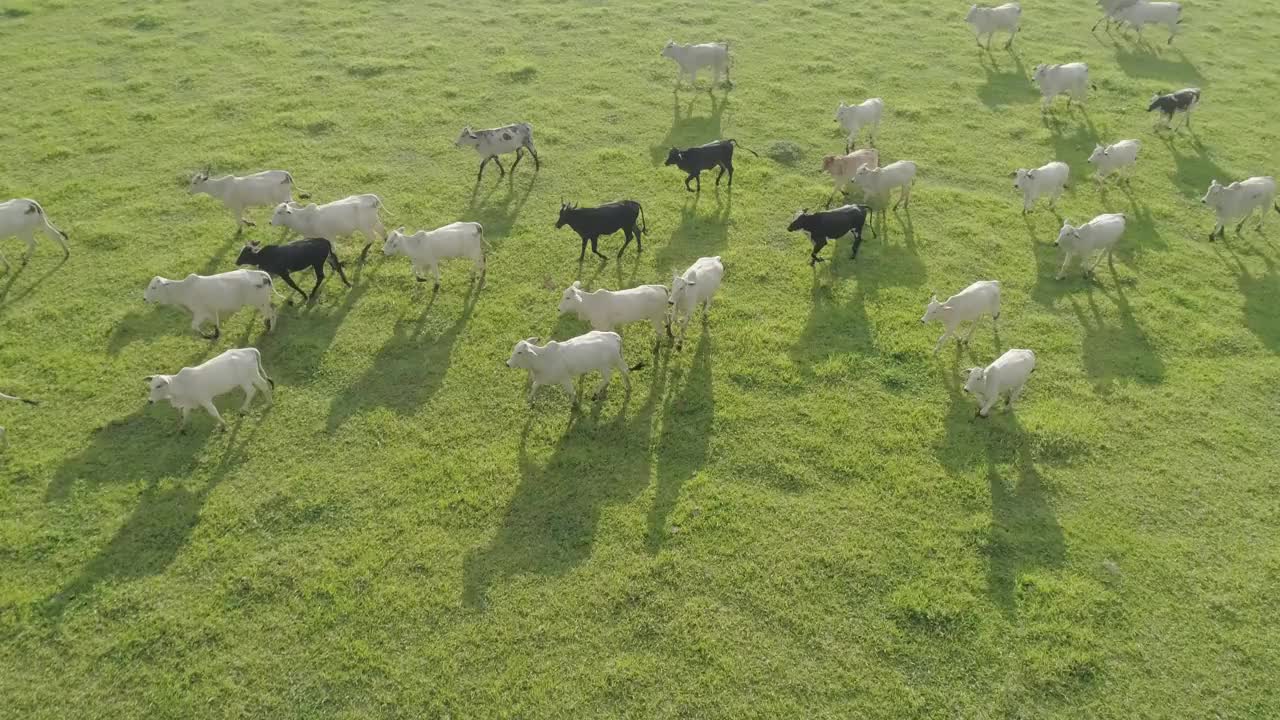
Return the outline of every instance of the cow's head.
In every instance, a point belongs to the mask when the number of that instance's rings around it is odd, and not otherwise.
[[[153,404],[159,401],[170,399],[172,390],[171,385],[172,376],[168,375],[152,375],[145,378],[149,388],[148,404]]]
[[[941,319],[943,313],[950,310],[951,306],[945,305],[939,302],[936,294],[932,294],[930,300],[927,305],[926,310],[921,319],[921,323],[926,323]]]
[[[663,57],[675,59],[678,52],[677,48],[679,47],[674,40],[668,40],[660,54]]]
[[[979,367],[972,367],[964,372],[965,382],[963,386],[963,391],[973,394],[984,392],[986,385],[986,372],[985,368]]]
[[[669,305],[677,305],[682,301],[689,288],[696,285],[696,273],[691,271],[686,273],[686,276],[673,275],[672,287],[669,297]]]
[[[405,227],[401,226],[386,234],[383,249],[384,255],[389,256],[393,256],[399,254],[404,254],[404,249]]]
[[[1034,170],[1024,169],[1017,169],[1008,176],[1014,180],[1013,188],[1019,190],[1024,190],[1035,178]]]
[[[572,211],[576,209],[576,206],[570,203],[566,203],[562,201],[559,214],[558,219],[555,225],[556,229],[562,228],[566,223]]]
[[[296,208],[296,205],[292,203],[281,203],[274,208],[270,224],[273,226],[282,226],[287,224],[288,218]]]
[[[979,7],[977,4],[971,6],[967,13],[965,18],[966,22],[972,22],[977,14]]]
[[[244,245],[235,262],[236,265],[248,265],[255,264],[258,254],[261,249],[261,245],[257,242],[251,242]]]
[[[788,231],[794,231],[804,229],[804,222],[805,218],[809,217],[807,208],[798,210],[787,228]]]
[[[862,165],[855,171],[853,180],[861,184],[869,178],[876,176],[880,173],[880,168],[871,168],[866,165]]]
[[[1079,228],[1071,225],[1068,219],[1064,219],[1064,223],[1057,238],[1055,239],[1054,246],[1059,246],[1065,241],[1079,239]]]
[[[1037,65],[1034,69],[1033,78],[1036,83],[1040,83],[1045,75],[1049,67],[1048,65],[1042,63]]]
[[[205,187],[210,177],[208,169],[197,172],[193,175],[190,181],[189,188],[189,193],[194,194],[200,193],[205,191]]]
[[[830,172],[833,165],[838,158],[838,156],[832,155],[825,155],[822,160],[822,167],[823,171]]]
[[[539,349],[534,343],[538,342],[539,338],[535,336],[517,342],[506,364],[508,368],[517,369],[528,369],[532,367],[534,361],[538,356]]]
[[[1213,179],[1206,193],[1201,199],[1202,203],[1211,205],[1214,204],[1225,188],[1217,179]]]
[[[853,107],[848,105],[842,101],[839,104],[835,113],[835,119],[838,123],[845,114],[846,114],[849,109]]]
[[[154,303],[159,302],[164,289],[169,281],[159,276],[155,276],[150,282],[144,293],[144,301],[148,303]]]
[[[1097,144],[1088,159],[1088,162],[1097,164],[1104,157],[1109,156],[1109,150],[1107,147]]]
[[[475,146],[478,141],[478,136],[469,126],[465,126],[462,130],[459,136],[455,142],[455,147]]]
[[[678,165],[682,156],[682,152],[676,148],[672,147],[669,152],[665,162],[665,166]]]
[[[572,285],[564,291],[558,309],[561,314],[565,314],[575,310],[582,304],[582,294],[580,281],[574,281]]]

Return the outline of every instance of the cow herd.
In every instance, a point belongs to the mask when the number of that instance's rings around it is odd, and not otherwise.
[[[189,192],[214,197],[234,216],[237,236],[252,222],[244,216],[249,208],[272,207],[270,224],[302,238],[279,245],[246,244],[235,264],[255,267],[206,276],[191,274],[181,280],[153,277],[142,295],[146,302],[180,307],[192,314],[191,328],[207,338],[218,338],[222,318],[246,306],[258,309],[269,332],[276,324],[272,275],[280,278],[306,301],[314,300],[329,267],[350,287],[333,245],[341,237],[362,236],[361,263],[380,237],[386,257],[406,256],[416,280],[440,286],[440,261],[453,257],[472,260],[472,279],[484,283],[487,243],[480,223],[460,221],[432,230],[385,229],[379,213],[386,208],[378,195],[362,193],[324,204],[296,202],[309,199],[286,170],[272,170],[251,175],[212,177],[206,169],[190,179]],[[666,337],[682,348],[689,321],[699,307],[707,314],[725,273],[719,256],[701,258],[667,285],[652,284],[618,290],[586,290],[576,281],[563,292],[558,310],[587,322],[593,330],[574,338],[540,344],[536,336],[517,342],[506,364],[529,372],[529,402],[540,385],[559,384],[576,403],[575,379],[588,372],[601,372],[600,395],[618,371],[629,389],[629,367],[622,356],[621,325],[649,322],[659,345]],[[877,148],[854,149],[863,129],[874,146],[886,104],[878,96],[853,105],[840,102],[834,118],[846,134],[844,154],[824,156],[822,169],[832,177],[833,192],[848,195],[851,182],[861,191],[863,202],[815,212],[800,210],[786,228],[809,234],[811,267],[824,260],[819,254],[829,242],[852,235],[851,258],[856,259],[868,220],[898,193],[893,209],[908,209],[919,166],[909,159],[881,165]],[[192,408],[203,408],[225,427],[212,400],[238,387],[245,391],[244,408],[260,390],[270,399],[272,386],[255,348],[232,349],[198,366],[148,378],[151,403],[167,399],[179,412],[184,426]],[[629,199],[594,207],[582,207],[562,201],[555,227],[569,226],[581,238],[580,263],[588,250],[605,260],[597,245],[600,237],[623,232],[619,258],[633,240],[639,254],[647,228],[641,204]],[[965,344],[983,315],[999,322],[1001,302],[999,281],[980,280],[944,300],[931,297],[921,323],[940,322],[945,329],[934,348],[935,355],[951,336]],[[1034,352],[1014,347],[987,366],[967,369],[964,388],[978,399],[978,415],[985,417],[1000,397],[1013,404],[1037,365]],[[1078,226],[1065,219],[1055,242],[1064,252],[1058,279],[1078,260],[1086,275],[1113,251],[1127,227],[1124,213],[1104,213]],[[1223,236],[1227,224],[1238,221],[1237,230],[1256,212],[1279,211],[1274,177],[1255,177],[1225,185],[1214,180],[1202,200],[1218,217],[1210,241]],[[481,157],[477,183],[491,161],[502,175],[515,170],[527,152],[541,170],[530,123],[522,122],[484,130],[463,129],[454,145],[474,148]],[[736,140],[724,139],[685,149],[671,148],[664,164],[683,171],[686,191],[700,193],[702,172],[717,169],[716,186],[727,173],[732,188]],[[27,242],[26,264],[34,250],[37,231],[58,242],[68,256],[67,235],[52,224],[39,202],[16,198],[0,204],[0,239],[15,236]],[[1108,29],[1115,24],[1138,29],[1154,23],[1168,27],[1170,44],[1182,21],[1179,3],[1142,0],[1099,0]],[[1017,169],[1010,174],[1026,215],[1044,198],[1051,209],[1069,186],[1071,167],[1056,159],[1039,167]],[[682,45],[670,40],[660,53],[680,67],[677,82],[695,82],[700,69],[710,68],[714,81],[729,85],[730,54],[726,43]],[[1032,79],[1041,92],[1043,113],[1060,94],[1083,106],[1092,85],[1087,64],[1037,64]],[[1016,2],[994,7],[973,5],[966,17],[980,43],[1007,32],[1009,48],[1022,25],[1022,10]],[[1142,143],[1134,138],[1097,146],[1088,159],[1100,184],[1115,174],[1125,183],[1136,166]],[[1173,117],[1182,113],[1186,127],[1202,96],[1196,87],[1153,96],[1146,111],[1159,111],[1163,127],[1173,130]],[[310,294],[299,287],[290,274],[310,270],[316,275]],[[515,158],[507,169],[499,156],[513,153]],[[970,330],[961,339],[956,333],[966,321]],[[0,400],[32,401],[0,394]]]

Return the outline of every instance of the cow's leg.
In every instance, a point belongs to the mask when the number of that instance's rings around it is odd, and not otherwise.
[[[209,399],[202,402],[203,407],[219,424],[224,429],[227,427],[225,422],[211,399]]]
[[[1011,391],[1007,400],[1007,405],[1011,406],[1018,401],[1025,388],[1026,383],[1024,382],[1016,388]]]
[[[335,253],[331,252],[328,259],[330,265],[338,274],[343,283],[348,287],[351,287],[350,283],[345,276],[342,266]]]
[[[603,259],[607,260],[607,256],[604,255],[598,251],[598,235],[591,237],[591,247],[593,254]]]
[[[25,241],[27,249],[23,257],[22,264],[25,266],[33,255],[35,250],[35,244],[34,231],[28,230],[19,234],[18,237]]]
[[[518,165],[522,159],[524,152],[522,147],[516,149],[516,158],[509,170],[513,173]]]
[[[245,394],[245,399],[239,411],[242,413],[248,412],[251,402],[251,401],[256,394],[257,390],[252,381],[241,386],[241,388]]]
[[[531,386],[529,392],[527,396],[527,402],[529,405],[533,405],[534,397],[535,393],[539,386],[539,383],[535,380],[531,380]]]
[[[943,333],[938,340],[935,346],[934,355],[936,356],[943,346],[945,342],[952,334],[954,328],[946,327]]]
[[[1072,258],[1072,254],[1068,252],[1065,254],[1062,266],[1056,276],[1056,279],[1060,280],[1064,278],[1066,273],[1067,268]]]
[[[588,238],[586,236],[582,236],[582,245],[579,260],[581,263],[585,257],[585,253],[588,242]]]
[[[600,369],[602,379],[593,394],[593,399],[598,399],[604,396],[612,375],[612,368],[606,366]]]
[[[485,167],[493,158],[493,156],[488,156],[483,159],[479,167],[477,178],[477,182],[482,179],[483,174]]]
[[[438,261],[433,264],[432,268],[434,277],[434,284],[433,289],[439,289],[441,282],[441,278],[439,266],[439,262]]]
[[[1015,38],[1019,28],[1015,27],[1011,33],[1009,38],[1004,47],[1006,49],[1011,49],[1013,45]]]
[[[1209,241],[1213,242],[1220,232],[1224,231],[1224,224],[1221,222],[1216,223],[1214,228],[1211,232],[1209,236]]]
[[[572,378],[565,378],[560,383],[568,395],[572,405],[576,405],[578,401],[577,393]]]
[[[314,270],[316,281],[313,289],[310,294],[309,300],[314,300],[320,286],[325,279],[324,268],[324,261],[322,260],[314,266]]]
[[[185,428],[189,420],[190,412],[190,408],[184,407],[179,409],[179,418],[178,429],[181,433]]]
[[[990,409],[995,405],[999,398],[1000,393],[997,391],[984,398],[984,402],[978,412],[978,415],[984,418],[988,417]]]
[[[280,276],[283,281],[290,287],[301,295],[304,302],[308,299],[308,294],[297,285],[288,272],[283,272]],[[287,303],[292,304],[292,300],[290,298]],[[319,283],[317,281],[317,288]],[[318,271],[317,275],[320,276]]]
[[[276,319],[277,315],[275,309],[272,305],[269,297],[264,304],[257,309],[262,314],[265,328],[268,332],[272,330],[276,323]]]
[[[494,163],[498,168],[500,172],[500,179],[504,177],[507,172],[501,162],[499,157],[493,155],[492,159]]]
[[[625,227],[623,229],[625,239],[623,245],[617,253],[616,257],[621,258],[627,246],[631,243],[633,236],[632,229]]]
[[[700,194],[700,172],[699,174],[695,176],[696,183],[696,193]]]
[[[629,369],[626,364],[625,359],[620,355],[618,359],[618,370],[622,376],[625,388],[628,393],[631,391],[631,385],[629,377]]]
[[[12,268],[9,262],[2,252],[0,252],[0,263],[3,263],[4,267],[5,267],[6,271]]]
[[[273,394],[270,381],[259,371],[253,380],[253,384],[259,391],[263,393],[268,404],[273,403]]]

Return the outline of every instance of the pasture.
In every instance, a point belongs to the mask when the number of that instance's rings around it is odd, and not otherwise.
[[[1025,4],[1014,50],[977,48],[959,2],[344,2],[88,3],[0,0],[0,198],[35,197],[70,238],[70,259],[45,238],[25,268],[19,240],[0,239],[14,269],[0,276],[0,390],[43,401],[0,406],[10,445],[0,456],[0,713],[11,718],[666,717],[1262,718],[1280,716],[1280,534],[1280,217],[1209,244],[1213,216],[1198,200],[1211,181],[1280,173],[1274,6],[1261,0],[1189,0],[1177,42],[1151,28],[1146,44],[1089,30],[1099,15],[1091,0]],[[286,168],[319,203],[359,192],[383,197],[387,228],[481,221],[492,246],[484,288],[468,285],[468,261],[447,262],[438,294],[376,245],[362,268],[354,238],[337,243],[354,288],[330,278],[313,306],[284,307],[271,334],[250,310],[231,317],[214,343],[194,335],[185,312],[142,303],[150,277],[229,271],[240,247],[230,215],[211,198],[187,195],[189,176],[207,165],[220,174]],[[627,360],[649,365],[575,413],[555,386],[525,407],[525,375],[503,364],[521,337],[568,338],[587,326],[555,312],[561,291],[577,278],[589,289],[665,282],[701,255],[722,255],[727,273],[707,324],[694,319],[685,348],[652,350],[652,329],[640,323],[623,329]],[[910,158],[921,166],[909,213],[890,213],[851,263],[844,238],[811,270],[805,236],[784,231],[796,209],[821,207],[831,187],[820,159],[844,147],[835,106],[882,96],[881,162]],[[222,399],[227,433],[197,410],[185,435],[168,405],[147,406],[144,380],[249,344],[261,349],[276,401],[238,415],[239,392]],[[1071,164],[1072,184],[1057,210],[1076,224],[1105,211],[1130,214],[1112,265],[1057,281],[1059,219],[1042,206],[1025,218],[1008,172],[1058,159]],[[589,205],[626,197],[645,205],[644,254],[577,264],[578,236],[553,227],[561,199]],[[944,297],[984,277],[1003,282],[999,338],[985,321],[969,345],[931,353],[942,327],[918,323],[931,290]],[[979,420],[959,373],[1012,347],[1033,348],[1040,364],[1018,406]],[[543,164],[475,182],[479,156],[453,144],[463,126],[482,127],[530,121]],[[661,164],[668,150],[724,137],[741,142],[733,188],[685,193],[682,173]],[[667,39],[730,42],[734,89],[673,89],[677,66],[658,55]],[[1089,62],[1094,85],[1086,109],[1042,111],[1029,75],[1038,62]],[[1096,143],[1133,137],[1144,144],[1131,186],[1096,187],[1086,160]],[[1146,106],[1153,92],[1202,87],[1192,132],[1155,134]],[[243,239],[275,240],[260,208]],[[612,257],[621,235],[600,241]]]

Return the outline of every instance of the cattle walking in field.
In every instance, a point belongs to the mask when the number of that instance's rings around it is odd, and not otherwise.
[[[509,368],[527,370],[531,381],[527,401],[531,405],[537,390],[541,385],[560,384],[574,405],[579,401],[573,382],[579,376],[595,371],[601,372],[602,380],[592,396],[597,399],[603,395],[615,370],[622,375],[626,390],[630,391],[629,371],[639,369],[643,363],[629,368],[623,358],[621,337],[615,332],[592,331],[561,342],[551,341],[544,345],[537,345],[538,338],[534,337],[518,341],[506,363]]]
[[[234,313],[245,306],[256,308],[262,315],[268,332],[275,326],[276,313],[271,301],[274,290],[270,276],[267,272],[241,269],[209,276],[191,274],[182,280],[172,280],[157,276],[151,280],[144,293],[144,300],[149,303],[181,307],[193,313],[192,329],[208,340],[220,337],[220,317]],[[205,335],[201,326],[211,321],[215,327],[213,335]]]
[[[1063,264],[1056,276],[1057,279],[1063,279],[1072,259],[1079,258],[1086,278],[1092,272],[1105,256],[1109,260],[1116,244],[1126,228],[1126,216],[1122,213],[1110,213],[1099,215],[1081,226],[1073,226],[1066,219],[1054,244],[1063,248],[1064,252]],[[1088,256],[1095,251],[1099,252],[1092,265],[1085,266]]]
[[[1222,186],[1215,178],[1201,200],[1215,211],[1217,222],[1209,237],[1211,243],[1216,237],[1224,238],[1226,224],[1238,220],[1235,232],[1239,233],[1247,219],[1256,211],[1260,211],[1258,226],[1259,230],[1264,226],[1268,209],[1273,207],[1280,214],[1280,205],[1275,204],[1277,189],[1275,178],[1268,176],[1260,176]]]
[[[1185,88],[1174,92],[1162,95],[1157,93],[1152,98],[1147,109],[1148,112],[1158,111],[1166,129],[1174,129],[1172,122],[1175,115],[1182,112],[1184,119],[1184,124],[1189,130],[1191,125],[1191,112],[1200,103],[1201,93],[1200,88]],[[1159,120],[1155,127],[1159,128]]]
[[[730,61],[727,43],[678,44],[673,40],[669,40],[661,52],[661,56],[675,61],[678,66],[677,87],[685,75],[688,75],[690,86],[695,85],[698,71],[706,66],[712,69],[712,84],[722,81],[725,86],[732,86],[729,75]]]
[[[0,401],[12,401],[34,405],[38,405],[37,401],[18,397],[0,393]],[[0,450],[7,448],[8,443],[6,429],[0,425]]]
[[[254,226],[254,222],[244,217],[245,210],[254,207],[273,207],[280,204],[293,202],[293,192],[297,189],[299,198],[307,199],[311,196],[297,188],[290,172],[282,170],[269,170],[246,176],[228,175],[214,178],[205,170],[192,177],[188,189],[191,194],[205,194],[217,199],[231,212],[237,223],[237,235],[241,234],[245,225]]]
[[[855,146],[857,137],[863,127],[868,128],[868,136],[870,144],[874,145],[884,110],[884,103],[882,99],[877,97],[868,99],[856,105],[847,105],[841,101],[835,113],[835,119],[847,133],[846,148],[846,154]]]
[[[682,349],[688,323],[699,305],[703,306],[703,322],[707,321],[712,298],[722,282],[724,267],[720,256],[698,258],[682,275],[673,277],[669,301],[672,311],[671,323],[680,325],[680,332],[676,344],[677,350]]]
[[[477,175],[477,182],[481,179],[486,165],[492,160],[500,170],[500,178],[505,176],[507,172],[500,161],[499,155],[515,152],[517,156],[510,169],[513,174],[527,149],[535,163],[535,171],[540,170],[540,160],[534,146],[531,123],[523,122],[496,128],[477,130],[472,130],[470,126],[464,127],[455,143],[455,147],[473,147],[482,158]]]
[[[1095,177],[1100,184],[1104,183],[1106,177],[1113,173],[1119,173],[1124,183],[1129,181],[1128,173],[1136,164],[1138,154],[1141,148],[1141,142],[1135,139],[1127,139],[1105,146],[1098,144],[1087,160],[1096,167]]]
[[[271,225],[285,228],[284,235],[291,229],[306,238],[325,238],[335,243],[341,237],[358,233],[365,235],[366,242],[359,257],[363,263],[371,246],[381,236],[385,237],[386,231],[379,216],[379,211],[383,206],[382,200],[375,194],[352,195],[323,205],[312,203],[304,205],[293,202],[282,203],[276,206],[271,221]]]
[[[907,160],[901,160],[879,168],[872,168],[864,165],[855,172],[853,180],[863,191],[866,197],[880,199],[887,203],[894,189],[900,188],[901,192],[898,201],[894,203],[893,210],[898,209],[899,205],[905,208],[909,208],[912,187],[917,173],[917,166],[915,162]]]
[[[716,167],[720,168],[715,184],[717,188],[723,175],[728,172],[728,186],[732,187],[734,170],[733,165],[734,148],[739,145],[735,139],[713,141],[700,146],[683,149],[671,148],[665,162],[666,166],[676,166],[687,174],[685,185],[689,192],[700,192],[700,173]],[[689,182],[697,180],[697,189],[689,187]],[[748,148],[743,148],[757,157],[758,153]]]
[[[69,250],[66,233],[58,229],[50,222],[41,205],[34,200],[22,198],[0,202],[0,241],[13,235],[26,242],[27,250],[23,257],[22,264],[26,266],[35,250],[35,233],[39,232],[56,241],[64,250],[64,258],[69,257]],[[0,251],[0,260],[7,270],[12,266]]]
[[[582,290],[580,281],[575,281],[563,293],[558,309],[561,314],[573,313],[581,320],[589,323],[594,330],[613,331],[617,326],[646,320],[652,325],[659,343],[665,330],[666,336],[671,336],[671,331],[666,319],[669,295],[667,288],[661,285],[653,284],[615,291],[604,289],[588,292]]]
[[[853,151],[841,156],[831,155],[823,156],[823,170],[831,176],[834,186],[833,191],[827,202],[829,207],[832,198],[837,192],[847,194],[847,186],[854,178],[859,169],[866,167],[872,169],[879,167],[879,158],[878,151],[872,148]]]
[[[204,408],[225,431],[226,424],[214,404],[214,399],[238,387],[244,391],[246,397],[239,411],[246,412],[257,391],[263,392],[270,404],[274,383],[263,370],[260,352],[254,347],[228,350],[196,367],[185,367],[175,374],[146,376],[149,387],[149,404],[166,400],[180,412],[179,430],[185,429],[192,408]]]
[[[620,258],[628,245],[635,239],[638,253],[643,251],[642,235],[647,232],[647,223],[644,219],[642,204],[632,200],[620,200],[595,207],[580,208],[575,205],[562,202],[555,228],[559,229],[568,224],[580,237],[582,241],[579,262],[584,259],[588,243],[593,253],[603,259],[608,258],[598,251],[597,243],[600,236],[613,234],[621,230],[626,238],[615,256]]]
[[[985,47],[989,50],[993,36],[997,32],[1009,32],[1009,38],[1004,46],[1005,50],[1011,48],[1019,28],[1021,13],[1021,7],[1016,3],[1006,3],[995,7],[979,5],[971,5],[965,19],[973,28],[978,45],[982,46],[981,37],[986,34],[987,40]]]
[[[455,222],[434,230],[420,230],[413,234],[405,234],[403,226],[389,233],[384,244],[384,254],[389,257],[402,255],[410,259],[415,279],[419,282],[427,282],[423,275],[429,271],[434,277],[434,288],[438,289],[440,285],[439,261],[449,258],[468,258],[474,263],[471,275],[473,283],[478,271],[482,284],[486,270],[485,250],[487,245],[482,225],[476,222]]]
[[[1000,316],[1000,283],[996,281],[977,281],[958,293],[939,303],[936,293],[931,298],[921,319],[922,325],[935,321],[943,324],[944,332],[935,345],[934,354],[938,353],[947,339],[953,336],[963,321],[972,323],[968,332],[958,343],[967,344],[983,315],[991,315],[993,327],[998,333],[998,320]]]
[[[332,241],[325,238],[307,238],[280,245],[262,246],[257,243],[251,243],[244,246],[236,261],[236,265],[251,265],[280,278],[290,287],[300,293],[305,301],[314,300],[319,288],[325,277],[324,267],[327,262],[338,274],[344,285],[350,288],[350,283],[345,276],[343,269],[334,251]],[[309,296],[290,277],[291,272],[302,271],[309,268],[314,271],[316,282]]]
[[[1063,64],[1040,64],[1036,66],[1033,77],[1042,95],[1042,111],[1049,108],[1056,97],[1064,94],[1068,96],[1068,109],[1073,101],[1083,106],[1087,97],[1087,91],[1091,85],[1088,72],[1088,66],[1084,63],[1075,62]]]
[[[972,367],[966,371],[964,390],[974,395],[979,401],[977,415],[984,418],[988,417],[990,410],[1003,395],[1006,399],[1006,404],[1011,407],[1019,398],[1036,366],[1036,356],[1030,349],[1010,349],[986,367]]]
[[[1034,169],[1019,168],[1010,174],[1010,178],[1014,180],[1014,188],[1023,194],[1023,215],[1030,213],[1040,197],[1049,197],[1049,208],[1055,208],[1057,199],[1068,187],[1069,167],[1066,163],[1055,161]]]
[[[1116,11],[1115,16],[1116,20],[1137,28],[1140,41],[1144,27],[1152,24],[1165,26],[1169,33],[1167,44],[1172,44],[1181,22],[1181,5],[1176,2],[1151,2],[1147,0],[1140,0]]]
[[[811,246],[810,267],[825,260],[817,255],[829,242],[851,233],[855,236],[851,251],[851,259],[856,259],[858,250],[862,242],[862,232],[870,210],[867,206],[852,204],[830,210],[811,213],[806,209],[798,211],[788,226],[787,231],[804,231],[809,235]],[[876,230],[872,227],[873,237]]]

